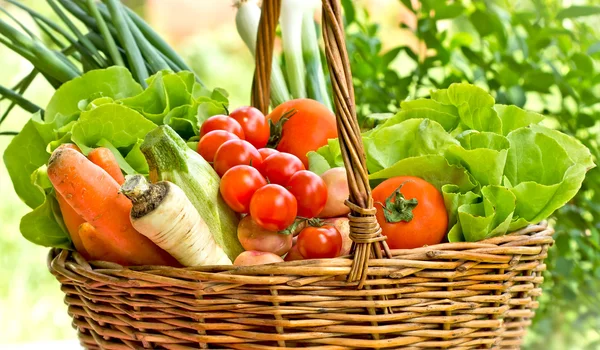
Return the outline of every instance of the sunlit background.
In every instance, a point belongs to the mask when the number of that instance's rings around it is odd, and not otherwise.
[[[5,344],[27,343],[56,340],[76,340],[76,333],[67,314],[59,284],[47,270],[46,261],[48,249],[34,245],[23,238],[19,231],[19,218],[29,210],[14,193],[6,168],[2,164],[0,173],[0,349]],[[235,12],[229,0],[129,0],[124,2],[147,20],[182,56],[209,87],[222,87],[230,93],[230,100],[233,107],[249,103],[251,82],[254,65],[253,59],[236,32],[234,20]],[[414,27],[416,20],[397,0],[364,0],[355,2],[359,8],[367,8],[371,15],[371,21],[381,24],[379,35],[385,49],[405,44],[418,52],[418,42],[408,29],[402,29],[399,23],[403,23],[409,28]],[[0,44],[0,85],[11,87],[30,71],[30,65]],[[43,78],[37,78],[24,96],[44,107],[54,91]],[[16,108],[2,126],[2,131],[19,131],[31,115]],[[581,345],[561,343],[564,339],[562,332],[568,332],[569,325],[546,340],[558,349],[577,348]],[[27,5],[52,18],[53,14],[43,0],[24,1]],[[600,343],[594,343],[600,336],[597,329],[586,334],[592,341],[582,340],[581,344],[590,349],[600,348]],[[0,0],[0,5],[25,23],[31,20],[24,13]],[[545,343],[532,333],[528,339],[530,348],[538,348]],[[11,138],[0,135],[0,154],[4,152]],[[399,69],[407,69],[401,60],[393,64]],[[0,111],[4,111],[9,103],[0,102]],[[31,23],[32,31],[36,27]]]

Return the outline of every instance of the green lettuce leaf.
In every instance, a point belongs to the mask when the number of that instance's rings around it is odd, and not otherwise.
[[[52,122],[58,113],[67,117],[80,112],[79,103],[83,100],[93,99],[101,97],[110,97],[114,99],[121,99],[136,95],[142,92],[142,88],[133,78],[129,70],[124,67],[115,66],[106,69],[92,70],[81,76],[67,82],[60,87],[53,95],[46,109],[45,116],[46,121]]]
[[[426,108],[410,108],[412,109],[402,110],[382,124],[380,128],[386,128],[410,119],[429,119],[438,123],[447,131],[449,132],[455,129],[458,125],[459,120],[458,116],[449,114],[443,111]],[[421,100],[411,101],[416,102]],[[426,101],[433,101],[431,100],[423,100]]]
[[[460,141],[461,145],[452,145],[447,148],[445,155],[451,164],[457,164],[465,167],[482,186],[491,185],[501,185],[507,156],[510,143],[504,136],[488,132],[471,132],[465,133],[456,138]]]
[[[455,185],[460,192],[466,192],[473,189],[476,185],[472,180],[466,169],[455,165],[450,165],[444,157],[440,155],[427,155],[423,156],[406,158],[399,161],[392,166],[374,173],[369,176],[369,180],[382,180],[398,176],[413,176],[421,178],[429,182],[441,191],[443,186],[449,184]]]
[[[506,234],[514,214],[516,198],[514,194],[506,188],[501,186],[486,186],[481,189],[483,201],[479,203],[467,204],[461,205],[458,209],[458,220],[462,234],[466,241],[474,242],[489,238]]]
[[[465,204],[472,204],[480,201],[481,196],[471,191],[467,191],[465,192],[461,191],[460,187],[454,184],[446,184],[441,188],[444,201],[446,209],[448,213],[448,227],[453,227],[458,221],[458,208]]]
[[[53,192],[45,197],[44,202],[32,211],[26,214],[21,218],[20,225],[20,231],[25,238],[33,243],[47,247],[55,247],[68,249],[72,249],[71,239],[64,226],[58,203],[55,198]]]
[[[82,112],[79,121],[73,126],[72,133],[72,139],[81,149],[86,155],[102,139],[106,139],[117,149],[131,146],[139,139],[143,139],[148,132],[154,129],[157,126],[137,112],[127,107],[117,104],[105,104],[89,111]]]
[[[511,132],[519,128],[528,126],[531,124],[536,124],[542,121],[544,117],[543,115],[533,112],[527,111],[513,105],[495,105],[494,108],[498,114],[502,122],[502,134],[506,136]]]
[[[495,102],[492,96],[484,90],[474,85],[463,83],[455,83],[445,90],[439,90],[431,94],[433,100],[442,104],[455,106],[458,110],[458,114],[462,123],[467,127],[463,129],[471,129],[479,131],[486,131],[493,132],[498,134],[502,132],[502,122],[494,107]]]
[[[307,154],[309,165],[309,170],[315,173],[320,176],[326,171],[332,168],[332,167],[325,157],[317,152],[312,151]]]
[[[168,125],[178,133],[182,138],[186,139],[199,134],[197,107],[188,104],[174,108],[164,118],[163,124]]]
[[[444,129],[439,123],[426,119],[410,119],[388,127],[383,127],[375,130],[367,137],[363,137],[363,141],[367,155],[367,166],[370,172],[374,173],[392,166],[400,160],[411,157],[416,157],[426,155],[443,154],[446,148],[452,145],[457,145],[460,143],[444,130]]]
[[[511,147],[508,153],[504,183],[514,194],[517,200],[515,215],[520,218],[530,223],[536,222],[546,218],[573,198],[581,186],[588,168],[592,163],[584,151],[572,143],[563,144],[563,138],[555,139],[553,134],[546,128],[536,126],[517,129],[508,135]],[[573,159],[581,162],[577,164]]]
[[[147,162],[143,154],[140,149],[140,147],[144,140],[142,139],[138,139],[130,151],[126,154],[125,160],[136,172],[145,175],[149,173],[149,167]]]

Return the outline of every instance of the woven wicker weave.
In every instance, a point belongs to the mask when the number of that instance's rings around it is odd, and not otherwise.
[[[178,268],[147,266],[126,268],[108,262],[87,262],[77,253],[53,248],[49,255],[48,267],[61,283],[68,309],[83,346],[89,349],[315,349],[436,349],[518,348],[536,308],[548,248],[553,242],[553,230],[544,223],[533,225],[512,234],[475,243],[449,243],[409,250],[388,250],[375,217],[360,134],[355,115],[353,91],[338,0],[323,0],[323,18],[326,53],[331,75],[341,148],[349,178],[351,237],[355,242],[352,256],[333,259],[297,261],[249,267],[213,266]],[[257,47],[257,69],[253,86],[253,104],[265,112],[268,108],[271,59],[281,0],[264,0]]]

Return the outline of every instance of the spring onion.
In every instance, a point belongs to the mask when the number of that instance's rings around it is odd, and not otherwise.
[[[302,30],[302,44],[303,58],[306,68],[308,97],[316,100],[322,103],[332,111],[332,104],[327,90],[323,68],[321,61],[321,57],[314,20],[314,11],[308,11],[303,15]]]

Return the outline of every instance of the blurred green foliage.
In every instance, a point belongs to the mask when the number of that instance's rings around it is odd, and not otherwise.
[[[548,115],[550,125],[574,136],[590,148],[598,163],[600,152],[598,145],[600,138],[600,35],[600,1],[579,1],[565,8],[560,0],[532,0],[522,1],[500,0],[447,1],[423,0],[418,7],[411,0],[399,0],[416,18],[416,27],[411,31],[426,48],[425,52],[415,52],[406,45],[383,51],[378,25],[370,20],[369,15],[349,0],[344,0],[349,50],[356,91],[359,119],[363,121],[369,113],[396,112],[401,100],[427,96],[431,88],[444,88],[455,82],[470,82],[481,86],[492,93],[498,103],[513,104]],[[528,348],[559,349],[600,349],[600,176],[600,170],[596,168],[589,172],[581,191],[569,204],[555,213],[556,245],[550,251],[545,276],[544,293],[527,341]]]

